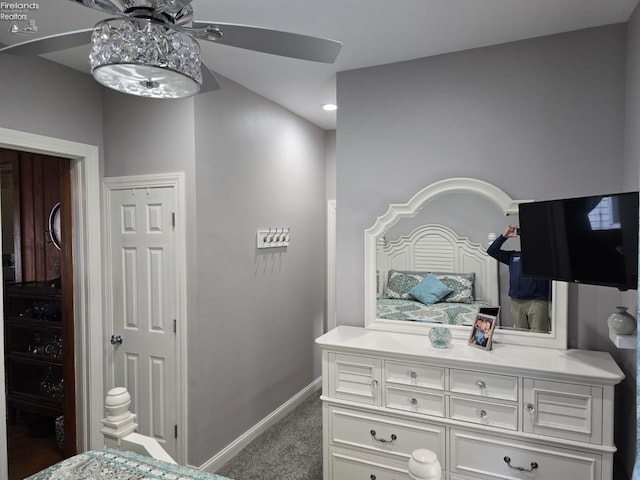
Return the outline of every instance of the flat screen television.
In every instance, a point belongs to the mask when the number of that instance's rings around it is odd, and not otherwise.
[[[639,228],[638,205],[639,199],[638,192],[613,194],[525,203],[519,205],[522,274],[537,278],[616,287],[621,290],[638,289],[638,240]]]

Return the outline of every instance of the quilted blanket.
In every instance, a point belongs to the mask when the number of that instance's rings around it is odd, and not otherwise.
[[[420,322],[424,322],[455,325],[472,325],[476,315],[481,307],[488,306],[483,302],[477,302],[469,304],[440,302],[432,305],[426,305],[414,300],[406,300],[381,298],[377,300],[377,318],[396,320],[406,320]]]
[[[130,452],[105,449],[85,452],[64,460],[27,478],[26,480],[177,480],[230,480],[221,476],[207,473],[187,467],[171,464]]]

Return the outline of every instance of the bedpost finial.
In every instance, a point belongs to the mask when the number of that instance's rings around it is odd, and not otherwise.
[[[105,441],[105,445],[111,448],[119,448],[121,439],[125,436],[134,431],[137,427],[135,421],[136,415],[129,411],[129,407],[131,403],[131,396],[125,387],[117,387],[109,390],[105,399],[105,408],[107,415],[102,421],[103,425],[102,431]]]
[[[117,387],[109,390],[105,399],[105,409],[109,417],[117,417],[127,412],[131,402],[131,396],[125,387]]]

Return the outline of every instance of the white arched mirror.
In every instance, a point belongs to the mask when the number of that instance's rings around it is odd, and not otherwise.
[[[399,272],[446,272],[468,276],[473,279],[473,303],[500,307],[499,324],[494,333],[494,342],[565,349],[567,342],[567,283],[552,281],[552,300],[550,304],[550,331],[541,333],[514,328],[509,314],[508,271],[485,252],[490,241],[504,231],[506,224],[518,224],[518,204],[531,200],[516,200],[492,184],[472,178],[451,178],[434,183],[417,192],[406,204],[391,204],[386,213],[378,218],[373,226],[365,231],[365,327],[373,329],[409,333],[426,334],[435,325],[447,325],[455,338],[468,338],[473,315],[465,316],[474,308],[467,304],[448,305],[445,313],[428,313],[427,317],[419,319],[412,311],[414,306],[393,301],[388,282],[390,275]],[[512,248],[516,250],[520,247],[516,239]]]

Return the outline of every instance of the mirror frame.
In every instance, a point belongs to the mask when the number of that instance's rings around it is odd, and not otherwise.
[[[375,224],[364,232],[364,302],[365,328],[403,333],[409,333],[426,335],[433,326],[427,323],[407,322],[377,318],[376,299],[376,256],[377,238],[402,218],[415,216],[426,203],[441,196],[453,193],[466,193],[480,196],[491,201],[505,216],[518,214],[518,205],[533,200],[515,200],[493,184],[477,179],[460,177],[442,180],[429,185],[418,192],[406,204],[391,204],[385,214],[377,218]],[[552,281],[552,331],[548,333],[541,333],[511,330],[494,330],[494,342],[561,349],[567,349],[568,285],[564,282]],[[454,338],[467,339],[470,333],[470,326],[449,325]]]

